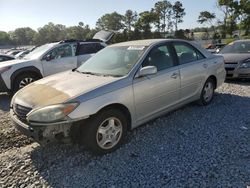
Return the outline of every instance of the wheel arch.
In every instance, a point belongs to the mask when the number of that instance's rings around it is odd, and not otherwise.
[[[123,113],[124,113],[128,120],[128,130],[131,130],[132,128],[132,119],[131,114],[128,108],[124,105],[120,103],[114,103],[107,105],[101,108],[97,113],[98,113],[105,110],[110,109],[117,109],[121,111]]]
[[[215,90],[217,87],[217,79],[215,75],[210,75],[207,80],[210,79],[212,79],[213,80],[215,85]]]
[[[39,69],[33,66],[28,66],[30,67],[25,67],[17,70],[14,72],[13,73],[10,78],[11,84],[11,89],[13,89],[14,85],[14,81],[18,76],[22,74],[26,74],[28,73],[36,75],[38,78],[42,78],[43,77]]]

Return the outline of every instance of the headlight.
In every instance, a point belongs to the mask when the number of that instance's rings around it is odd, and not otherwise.
[[[250,68],[250,59],[248,59],[244,61],[240,66],[240,68]]]
[[[45,107],[38,109],[33,110],[29,113],[27,115],[27,120],[30,122],[50,123],[61,121],[64,121],[68,119],[67,115],[71,113],[78,105],[78,103],[66,103],[68,104],[63,104],[53,105]]]
[[[7,71],[12,67],[10,66],[6,66],[8,67],[4,67],[0,68],[0,74],[1,74]]]

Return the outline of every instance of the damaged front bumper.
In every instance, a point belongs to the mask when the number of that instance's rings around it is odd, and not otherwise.
[[[38,143],[43,144],[50,142],[59,141],[66,142],[70,142],[71,140],[71,128],[73,124],[73,122],[64,122],[48,124],[44,124],[38,125],[40,124],[33,125],[23,121],[18,118],[13,111],[13,109],[10,109],[10,115],[17,130],[18,130],[25,135],[32,138],[38,142]]]

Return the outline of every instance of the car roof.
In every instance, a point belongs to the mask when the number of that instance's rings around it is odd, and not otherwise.
[[[119,43],[117,43],[110,46],[134,46],[132,45],[137,46],[149,46],[155,43],[166,41],[168,41],[171,39],[148,39],[144,40],[138,40],[130,41]]]
[[[146,39],[142,40],[138,40],[130,41],[119,43],[117,43],[110,46],[134,46],[132,45],[137,46],[148,46],[162,42],[168,42],[166,41],[172,42],[170,41],[181,42],[190,42],[190,41],[179,39]]]

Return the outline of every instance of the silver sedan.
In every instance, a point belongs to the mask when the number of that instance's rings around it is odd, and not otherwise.
[[[51,76],[33,83],[16,93],[11,102],[11,117],[17,129],[41,143],[58,140],[71,140],[83,143],[92,151],[99,154],[107,153],[113,151],[119,147],[124,139],[128,130],[133,129],[150,120],[177,108],[193,101],[197,101],[202,105],[207,105],[212,101],[215,89],[224,82],[225,76],[224,62],[223,57],[213,55],[195,44],[187,41],[179,40],[153,39],[155,40],[144,40],[121,43],[112,45],[102,50],[77,69]]]
[[[224,57],[225,61],[225,68],[227,72],[226,77],[229,78],[250,78],[250,40],[240,40],[233,42],[224,47],[219,53]]]

